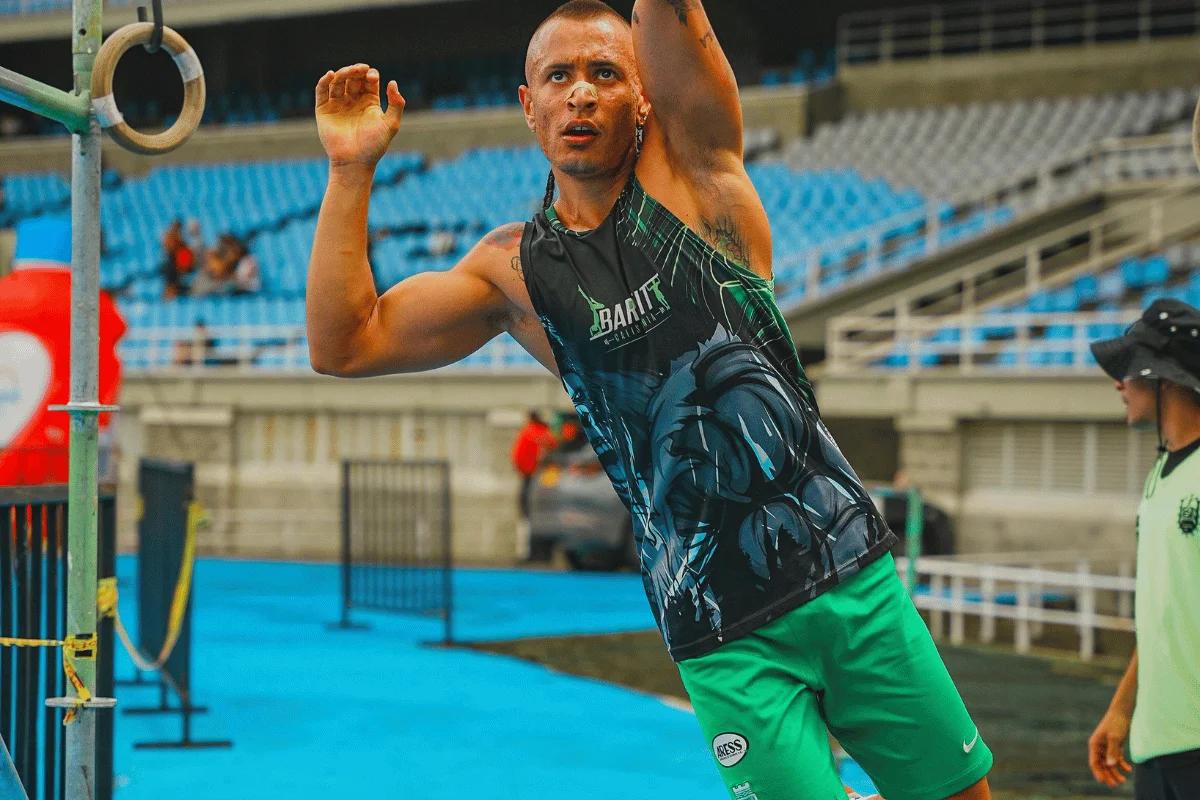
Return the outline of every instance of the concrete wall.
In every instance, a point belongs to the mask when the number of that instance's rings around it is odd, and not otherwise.
[[[227,556],[334,560],[340,552],[340,463],[344,458],[448,459],[452,470],[454,556],[462,563],[503,564],[514,562],[518,480],[507,462],[511,442],[529,407],[555,411],[571,408],[557,381],[548,375],[465,375],[460,372],[347,382],[317,376],[275,379],[228,375],[128,380],[122,393],[119,430],[121,546],[127,549],[137,544],[134,518],[137,462],[143,456],[195,462],[199,498],[215,521],[199,543],[204,554]]]
[[[1193,37],[1162,39],[1146,43],[1125,42],[979,55],[966,55],[858,66],[845,66],[839,71],[844,110],[856,112],[917,106],[966,104],[973,102],[1010,101],[1032,98],[1149,90],[1192,85],[1200,80],[1200,40]]]
[[[929,499],[955,517],[959,553],[1044,550],[1079,550],[1101,552],[1114,558],[1131,558],[1136,545],[1132,532],[1142,482],[1154,453],[1154,433],[1126,429],[1121,406],[1108,379],[1091,373],[1038,376],[962,376],[953,373],[829,375],[814,371],[818,400],[840,444],[849,455],[877,446],[887,452],[894,445],[869,426],[845,422],[868,419],[894,427],[898,436],[898,464]]]

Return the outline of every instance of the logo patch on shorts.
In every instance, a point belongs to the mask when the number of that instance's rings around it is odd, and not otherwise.
[[[712,744],[715,757],[722,766],[727,768],[732,767],[741,761],[745,756],[749,748],[748,740],[742,735],[735,733],[722,733],[714,738]]]
[[[758,800],[757,796],[753,791],[749,782],[733,787],[731,788],[734,793],[735,800]]]

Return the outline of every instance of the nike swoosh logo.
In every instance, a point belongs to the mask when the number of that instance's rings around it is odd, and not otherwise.
[[[977,743],[979,739],[979,733],[977,729],[974,739],[970,743],[964,742],[963,747],[964,753],[970,754]]]

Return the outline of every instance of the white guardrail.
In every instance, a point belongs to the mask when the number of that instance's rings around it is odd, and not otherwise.
[[[1138,308],[1115,311],[1040,313],[1024,312],[982,312],[923,317],[908,317],[902,320],[874,318],[841,319],[838,325],[851,325],[858,339],[841,334],[831,341],[831,369],[838,371],[868,367],[891,356],[895,362],[883,365],[902,371],[917,371],[937,367],[952,367],[963,373],[994,371],[1023,372],[1035,369],[1044,372],[1046,368],[1078,372],[1092,372],[1097,368],[1090,355],[1090,344],[1100,338],[1115,338],[1142,315]],[[871,333],[884,335],[884,344],[870,337]]]
[[[1054,569],[1044,562],[1034,566],[961,560],[969,557],[925,557],[918,559],[916,572],[922,587],[913,598],[918,609],[929,613],[930,631],[937,640],[945,637],[948,620],[950,643],[963,644],[966,640],[966,621],[970,616],[979,620],[979,640],[986,645],[996,642],[996,620],[1004,619],[1013,621],[1013,646],[1017,653],[1029,653],[1047,624],[1076,629],[1079,637],[1079,657],[1087,662],[1096,656],[1096,631],[1134,631],[1133,597],[1136,586],[1132,561],[1117,564],[1116,574],[1097,573],[1087,558],[1076,559],[1072,570]],[[897,570],[902,577],[907,571],[907,559],[897,558]]]
[[[275,371],[284,373],[311,372],[306,329],[302,326],[250,326],[231,326],[130,328],[117,346],[125,369],[129,374],[202,372],[216,369],[259,373]],[[515,368],[541,369],[535,360],[518,344],[507,335],[493,340],[471,356],[444,369],[489,371],[511,370]]]

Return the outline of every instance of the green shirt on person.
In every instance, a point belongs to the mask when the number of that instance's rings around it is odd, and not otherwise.
[[[1131,756],[1136,764],[1161,756],[1200,748],[1200,456],[1193,452],[1164,476],[1167,455],[1161,456],[1150,471],[1139,509],[1135,616],[1138,653],[1138,677],[1136,701],[1130,737]]]

